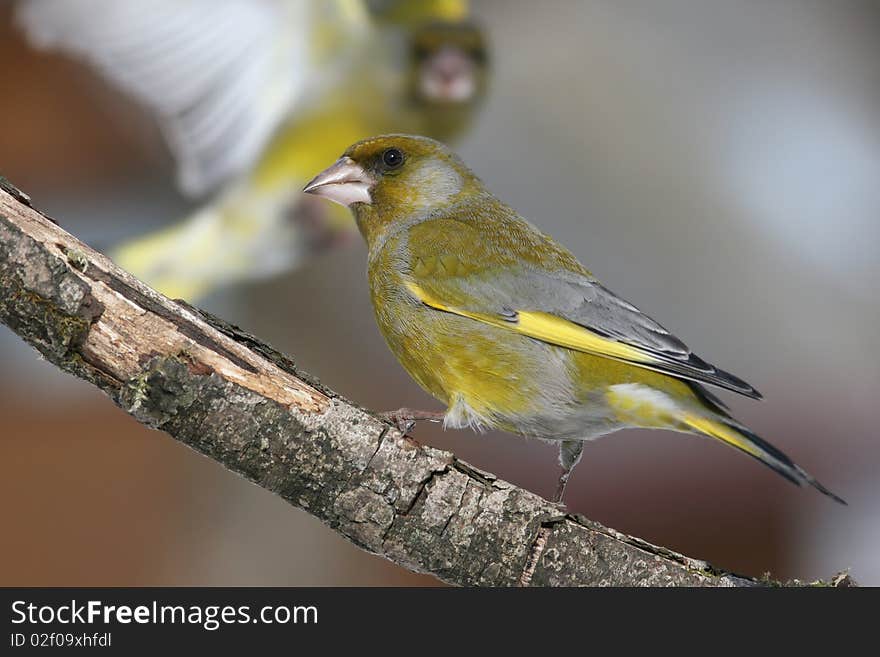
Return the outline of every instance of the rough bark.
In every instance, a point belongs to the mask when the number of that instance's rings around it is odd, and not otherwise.
[[[0,319],[59,368],[96,385],[139,422],[162,431],[311,514],[365,550],[453,584],[515,586],[606,585],[749,586],[774,583],[738,576],[562,511],[540,497],[472,467],[450,453],[419,445],[369,412],[340,397],[297,368],[291,360],[250,335],[189,305],[169,300],[120,269],[31,207],[27,197],[4,181],[0,193]],[[850,584],[848,577],[839,577],[827,584]]]

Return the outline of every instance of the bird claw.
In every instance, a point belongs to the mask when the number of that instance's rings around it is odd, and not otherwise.
[[[405,435],[411,431],[417,420],[422,420],[434,422],[438,422],[442,421],[444,413],[440,412],[411,410],[412,409],[402,408],[394,411],[384,412],[378,414],[381,419],[392,424]]]
[[[410,418],[404,417],[397,411],[379,413],[380,418],[396,427],[403,435],[408,435],[415,425],[415,420]]]
[[[415,426],[415,421],[402,418],[399,418],[391,420],[395,427],[404,435],[409,435],[411,431]]]
[[[556,509],[563,514],[568,514],[569,510],[565,502],[560,500],[561,501],[548,501],[550,505],[551,505]]]

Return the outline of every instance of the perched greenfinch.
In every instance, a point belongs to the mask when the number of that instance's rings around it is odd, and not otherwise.
[[[467,129],[485,93],[487,73],[486,45],[482,29],[469,20],[469,0],[223,0],[69,0],[65,2],[22,0],[18,3],[18,22],[36,46],[70,54],[92,63],[107,79],[153,112],[177,162],[179,187],[188,195],[205,200],[191,215],[178,222],[115,247],[110,253],[115,262],[168,296],[195,301],[221,287],[291,271],[328,246],[338,244],[355,232],[346,211],[332,212],[322,204],[302,204],[298,191],[315,170],[354,141],[384,131],[413,131],[448,141]]]
[[[386,135],[361,141],[348,148],[337,162],[314,178],[303,190],[349,207],[368,246],[368,273],[371,296],[378,325],[392,352],[419,385],[447,406],[445,414],[402,410],[388,415],[407,428],[416,419],[441,419],[446,427],[494,428],[558,443],[561,472],[554,500],[561,502],[570,473],[579,460],[585,441],[628,427],[668,429],[711,437],[754,457],[794,483],[810,485],[838,502],[843,502],[779,450],[732,418],[723,403],[702,385],[709,384],[758,399],[761,395],[746,382],[707,363],[652,319],[608,290],[567,250],[491,194],[461,160],[440,143],[425,137]]]

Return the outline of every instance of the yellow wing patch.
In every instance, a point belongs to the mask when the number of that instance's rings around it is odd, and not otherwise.
[[[533,338],[575,350],[627,361],[635,361],[649,363],[658,363],[656,359],[631,346],[604,338],[578,325],[557,316],[539,311],[519,311],[518,331]]]
[[[517,311],[517,321],[507,321],[502,317],[489,314],[472,312],[452,307],[440,301],[416,283],[410,281],[405,284],[410,292],[423,303],[436,309],[452,313],[515,332],[552,344],[574,350],[648,367],[661,361],[635,347],[604,338],[579,325],[552,314],[540,311]]]

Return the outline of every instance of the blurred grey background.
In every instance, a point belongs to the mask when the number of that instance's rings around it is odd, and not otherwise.
[[[630,431],[590,444],[567,492],[570,509],[642,538],[745,574],[814,579],[847,567],[860,583],[880,585],[880,446],[873,418],[880,384],[877,332],[880,309],[880,6],[875,1],[737,0],[478,2],[474,6],[492,38],[493,78],[487,106],[458,151],[495,193],[571,248],[600,279],[686,340],[695,351],[750,381],[767,396],[762,404],[728,397],[734,413],[850,502],[844,509],[810,490],[799,490],[752,460],[707,441],[664,432]],[[0,329],[0,496],[5,536],[0,545],[0,584],[9,585],[390,585],[434,583],[354,548],[322,524],[156,432],[140,427],[89,386],[56,372],[5,328]],[[0,8],[0,57],[4,90],[0,111],[0,169],[68,230],[99,248],[176,219],[189,207],[174,191],[172,166],[157,131],[143,113],[75,63],[31,51],[12,27],[8,4]],[[201,304],[287,352],[330,387],[370,408],[437,407],[401,370],[377,333],[367,293],[364,246],[355,242],[284,278],[228,290]],[[414,436],[526,488],[549,496],[555,484],[555,449],[496,432],[482,435],[419,425]]]

